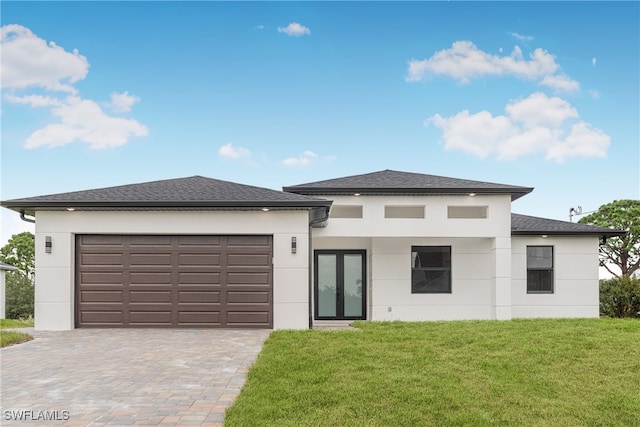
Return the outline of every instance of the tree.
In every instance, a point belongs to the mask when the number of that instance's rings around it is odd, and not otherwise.
[[[34,290],[35,268],[35,236],[29,232],[22,233],[13,235],[6,245],[0,249],[0,261],[18,268],[18,271],[10,271],[6,273],[6,317],[15,319],[20,318],[27,318],[33,316],[34,312]]]
[[[617,200],[610,203],[603,205],[595,212],[580,219],[579,223],[612,228],[628,232],[624,236],[608,238],[605,244],[600,246],[600,253],[601,257],[600,264],[616,277],[629,277],[636,271],[640,269],[640,200]],[[617,265],[620,269],[621,275],[608,268],[610,263]]]
[[[18,268],[20,272],[33,281],[35,270],[35,236],[30,232],[22,232],[11,237],[6,245],[0,249],[0,261]]]

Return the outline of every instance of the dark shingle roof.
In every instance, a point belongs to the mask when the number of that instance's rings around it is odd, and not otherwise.
[[[463,194],[467,193],[488,194],[511,194],[513,200],[528,194],[534,188],[508,185],[481,181],[477,181],[414,173],[389,170],[375,172],[285,187],[282,189],[288,192],[311,195],[315,194],[332,195],[357,193],[366,194]]]
[[[332,201],[258,187],[198,176],[184,178],[164,180],[73,192],[9,200],[1,202],[2,206],[15,210],[26,210],[31,212],[39,208],[160,208],[203,208],[296,207],[300,208],[329,207]]]
[[[542,234],[551,235],[596,235],[609,237],[625,235],[624,231],[576,223],[511,213],[511,225],[512,235],[538,235]]]

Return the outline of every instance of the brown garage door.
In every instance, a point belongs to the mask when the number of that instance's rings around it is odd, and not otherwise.
[[[272,328],[272,236],[168,236],[146,235],[77,235],[76,243],[76,327],[239,327]]]

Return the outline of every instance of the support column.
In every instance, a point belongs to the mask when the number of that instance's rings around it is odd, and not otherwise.
[[[511,310],[511,237],[497,237],[493,239],[492,251],[494,262],[494,266],[492,278],[492,308],[494,320],[508,320],[512,319]]]

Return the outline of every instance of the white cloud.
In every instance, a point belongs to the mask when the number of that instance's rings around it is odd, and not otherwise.
[[[96,102],[73,96],[66,99],[62,104],[52,109],[52,114],[60,119],[59,123],[48,125],[32,133],[25,142],[25,147],[31,149],[39,147],[54,147],[66,145],[77,141],[88,144],[95,149],[111,148],[121,146],[127,143],[131,136],[145,136],[149,133],[147,128],[135,120],[107,116]]]
[[[600,97],[600,92],[596,90],[589,90],[588,92],[590,96],[594,99],[599,99]]]
[[[241,147],[234,147],[231,143],[227,143],[219,148],[218,153],[220,156],[229,158],[234,159],[238,159],[243,157],[247,157],[251,156],[251,151],[245,148]]]
[[[260,30],[264,29],[265,28],[264,25],[260,24],[261,25],[257,25],[256,24],[255,29]]]
[[[442,130],[445,149],[464,151],[483,158],[493,155],[499,159],[508,160],[535,153],[544,153],[547,159],[562,162],[569,157],[604,157],[610,142],[610,137],[600,130],[583,121],[572,124],[579,116],[575,108],[566,101],[556,97],[550,98],[541,93],[534,93],[527,98],[510,102],[505,108],[506,115],[493,116],[489,111],[481,111],[472,115],[466,109],[450,117],[443,117],[437,114],[427,119],[425,124],[436,126]]]
[[[566,74],[561,73],[559,74],[545,76],[539,84],[550,87],[560,92],[571,92],[578,91],[580,87],[579,83],[566,75]]]
[[[496,140],[505,140],[516,134],[517,128],[511,123],[509,119],[503,116],[494,117],[487,111],[482,111],[476,114],[469,114],[469,111],[465,110],[451,117],[445,118],[437,114],[426,120],[428,125],[431,123],[442,130],[446,149],[459,150],[469,152],[479,157],[483,158],[495,151],[495,144]]]
[[[522,35],[516,32],[511,32],[510,35],[519,40],[524,42],[531,41],[535,38],[533,36],[523,35]]]
[[[111,100],[110,105],[113,110],[117,112],[127,112],[131,111],[133,105],[139,102],[141,98],[129,94],[128,91],[122,93],[112,92],[110,96]]]
[[[53,91],[61,91],[76,94],[76,90],[71,84],[81,80],[87,76],[89,65],[87,59],[76,50],[69,52],[52,42],[48,43],[34,34],[27,28],[20,25],[11,24],[1,27],[1,39],[2,59],[1,64],[2,88],[19,88],[38,87]]]
[[[559,127],[569,118],[578,118],[578,111],[567,101],[557,97],[548,98],[545,94],[539,92],[531,95],[528,98],[510,102],[506,107],[505,111],[512,121],[523,123],[525,127],[530,128],[538,126]]]
[[[562,162],[565,158],[578,156],[587,157],[605,157],[607,149],[612,139],[601,130],[593,127],[589,124],[584,122],[580,122],[572,126],[570,134],[562,142],[551,147],[547,152],[547,158]]]
[[[317,158],[317,155],[313,152],[308,150],[303,152],[301,156],[284,159],[283,162],[286,166],[305,166],[311,163],[313,159]]]
[[[105,148],[116,147],[126,144],[131,137],[148,135],[148,129],[136,120],[109,116],[101,108],[96,101],[81,98],[73,84],[87,77],[89,66],[87,59],[76,51],[70,52],[52,42],[48,43],[34,34],[30,29],[19,25],[6,25],[1,28],[1,41],[2,55],[1,68],[4,99],[11,103],[50,108],[51,113],[59,122],[51,124],[33,132],[25,142],[25,148],[54,147],[77,142],[86,143],[92,148]],[[110,103],[105,104],[118,112],[128,112],[141,99],[126,92],[120,93],[112,92]]]
[[[452,44],[451,48],[438,51],[429,58],[424,60],[413,60],[409,61],[406,80],[410,82],[421,81],[428,75],[442,75],[450,77],[464,84],[468,83],[474,78],[485,76],[498,76],[509,75],[528,80],[539,80],[544,84],[558,90],[576,90],[580,85],[565,74],[556,75],[560,68],[553,55],[542,49],[535,49],[526,60],[519,46],[515,46],[511,54],[507,56],[490,54],[478,49],[471,41],[457,41]]]
[[[6,100],[12,103],[23,104],[28,104],[33,107],[57,106],[63,104],[59,99],[47,96],[39,95],[32,95],[18,96],[11,94],[6,94],[5,97]]]
[[[296,22],[291,22],[288,26],[284,27],[278,27],[277,30],[279,32],[284,33],[290,36],[295,36],[297,37],[306,35],[310,35],[311,33],[310,29]]]
[[[592,58],[592,65],[595,66],[597,62],[597,60],[594,56],[594,58]]]

